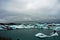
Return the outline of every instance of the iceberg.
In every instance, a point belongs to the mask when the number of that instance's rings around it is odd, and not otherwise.
[[[34,36],[42,38],[51,37],[42,33],[38,33]]]
[[[0,26],[0,30],[7,30],[5,29],[6,27],[2,25],[1,25]]]
[[[60,31],[60,27],[57,27],[53,30]]]
[[[12,25],[8,26],[11,27],[15,29],[18,28],[22,28],[26,27],[22,24],[20,25]]]
[[[52,27],[54,28],[50,28],[57,31],[60,31],[60,27]]]
[[[43,33],[37,33],[35,36],[40,38],[44,38],[49,37],[58,36],[58,35],[57,31],[56,33],[52,33],[50,36]]]
[[[58,36],[58,35],[57,31],[56,33],[53,34],[52,32],[51,36]]]
[[[27,25],[26,29],[27,28],[34,28],[34,25]]]
[[[3,28],[0,28],[1,31]]]
[[[43,29],[48,29],[48,27],[43,27]]]
[[[13,28],[11,29],[16,29],[17,25],[10,25],[9,27]]]

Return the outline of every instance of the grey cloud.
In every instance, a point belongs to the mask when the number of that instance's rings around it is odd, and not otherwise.
[[[44,4],[44,3],[42,3],[42,5],[38,3],[37,3],[39,0],[30,0],[28,1],[28,0],[24,0],[22,1],[22,0],[6,0],[6,1],[3,0],[4,1],[0,0],[2,2],[0,4],[2,6],[0,7],[0,22],[16,22],[16,21],[41,21],[41,22],[50,22],[50,21],[53,22],[53,20],[56,20],[54,22],[58,20],[60,20],[60,18],[59,18],[60,16],[59,15],[60,15],[60,3],[58,2],[59,0],[58,1],[55,0],[55,1],[54,0],[53,1],[51,0],[52,1],[52,4]],[[48,3],[49,1],[47,2]],[[54,4],[52,5],[52,4]],[[47,20],[47,19],[49,19]],[[46,0],[47,1],[47,0]],[[37,2],[36,1],[37,1]],[[43,1],[42,1],[43,2]],[[36,3],[35,2],[36,2]],[[32,4],[33,4],[33,5]],[[30,7],[29,7],[30,6]]]

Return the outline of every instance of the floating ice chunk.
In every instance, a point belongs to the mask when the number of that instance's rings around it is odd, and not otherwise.
[[[42,33],[38,33],[34,36],[42,38],[49,37],[51,37]]]
[[[58,36],[58,35],[57,31],[56,33],[52,33],[51,37],[52,36]]]
[[[24,28],[24,25],[19,25],[15,28]]]
[[[0,28],[1,31],[3,28]]]
[[[42,33],[38,33],[34,36],[38,37],[43,38],[49,37],[58,36],[58,35],[57,31],[56,33],[54,33],[49,36]]]
[[[1,25],[0,26],[0,30],[7,30],[5,29],[6,27],[2,25]]]
[[[56,27],[55,29],[56,31],[60,31],[60,27]]]
[[[24,25],[11,25],[9,26],[16,29],[17,28],[24,28]]]
[[[9,27],[13,28],[11,29],[16,29],[17,25],[10,25]]]
[[[58,31],[60,31],[60,27],[51,27],[51,29]]]
[[[43,27],[43,29],[48,29],[48,27]]]

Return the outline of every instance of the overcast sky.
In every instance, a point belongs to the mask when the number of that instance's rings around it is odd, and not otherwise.
[[[60,0],[0,0],[0,22],[10,22],[23,21],[39,21],[43,22],[41,21],[48,22],[46,21],[51,22],[49,21],[53,22],[57,21],[55,22],[59,21],[60,23],[59,19],[60,21]]]

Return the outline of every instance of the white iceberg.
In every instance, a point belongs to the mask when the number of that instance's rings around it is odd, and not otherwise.
[[[34,25],[27,25],[26,29],[27,28],[34,28]]]
[[[22,24],[20,25],[12,25],[8,26],[11,27],[15,29],[18,28],[22,28],[26,27]]]
[[[48,27],[43,27],[43,29],[48,29]]]
[[[3,28],[0,28],[1,31]]]
[[[57,31],[56,33],[52,33],[51,36],[58,36],[58,35]]]
[[[13,28],[11,29],[16,29],[17,25],[10,25],[9,27]]]
[[[6,27],[2,25],[1,25],[0,26],[0,30],[7,30],[5,29]]]
[[[51,27],[51,29],[58,31],[60,31],[60,27]]]
[[[49,36],[50,35],[46,35],[42,33],[37,33],[35,36],[37,37],[44,38],[48,37],[58,36],[58,35],[57,31],[56,33],[53,33]]]
[[[60,31],[60,27],[57,27],[53,30]]]
[[[49,37],[51,37],[42,33],[38,33],[34,36],[42,38]]]

